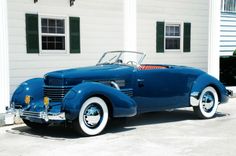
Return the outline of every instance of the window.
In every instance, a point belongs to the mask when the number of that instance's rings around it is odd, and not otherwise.
[[[223,12],[236,12],[236,0],[221,0],[221,7]]]
[[[55,53],[53,52],[60,53],[66,53],[66,19],[64,18],[51,18],[43,17],[43,15],[40,19],[40,35],[39,40],[40,38],[41,44],[40,49],[41,53]]]
[[[80,18],[78,17],[69,17],[47,16],[40,16],[37,14],[26,14],[25,18],[26,22],[26,35],[27,53],[32,54],[36,54],[40,53],[45,54],[59,54],[76,53],[80,53]]]
[[[161,53],[169,51],[189,52],[191,51],[191,23],[180,22],[178,23],[166,23],[161,21],[157,21],[159,22],[156,22],[156,51],[157,53]]]
[[[177,24],[178,25],[172,24],[168,24],[166,25],[165,38],[165,49],[168,50],[180,50],[181,48],[181,25]]]

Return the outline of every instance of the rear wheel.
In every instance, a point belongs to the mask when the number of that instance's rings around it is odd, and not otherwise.
[[[218,95],[216,91],[213,87],[207,86],[202,92],[199,99],[199,105],[195,107],[193,107],[194,111],[200,118],[207,119],[212,118],[215,114],[217,110],[218,106],[218,104],[219,100]]]
[[[80,135],[85,136],[92,136],[97,135],[103,131],[103,130],[106,126],[108,121],[109,113],[107,105],[104,100],[99,97],[91,97],[85,101],[81,107],[78,118],[72,122],[75,129]]]
[[[23,119],[23,122],[29,127],[35,130],[38,130],[43,129],[49,126],[48,125],[47,123],[38,123],[32,122],[28,120]]]

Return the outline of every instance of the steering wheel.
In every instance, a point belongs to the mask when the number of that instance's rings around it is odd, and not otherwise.
[[[137,62],[133,61],[128,61],[127,64],[129,64],[133,66],[137,65]]]

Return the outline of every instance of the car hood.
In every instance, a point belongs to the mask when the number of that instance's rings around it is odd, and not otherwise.
[[[71,69],[56,71],[48,73],[44,76],[45,78],[45,85],[60,86],[72,86],[80,83],[83,81],[90,81],[109,80],[118,80],[122,78],[122,79],[128,76],[134,69],[134,67],[122,65],[115,64],[113,65],[101,65]]]

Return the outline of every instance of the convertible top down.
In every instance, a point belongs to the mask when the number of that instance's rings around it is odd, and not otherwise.
[[[209,119],[213,117],[217,110],[218,104],[226,103],[228,101],[229,93],[221,82],[201,70],[189,67],[170,65],[164,65],[142,64],[141,63],[145,56],[144,54],[139,52],[119,51],[113,51],[111,52],[106,52],[95,66],[56,71],[45,74],[44,78],[36,78],[28,80],[19,85],[12,97],[11,104],[11,108],[19,113],[25,124],[32,128],[46,127],[49,123],[68,122],[72,122],[75,129],[78,133],[84,136],[92,136],[101,133],[106,126],[109,118],[126,117],[131,117],[141,113],[159,111],[167,109],[186,107],[193,107],[195,113],[201,118]]]

